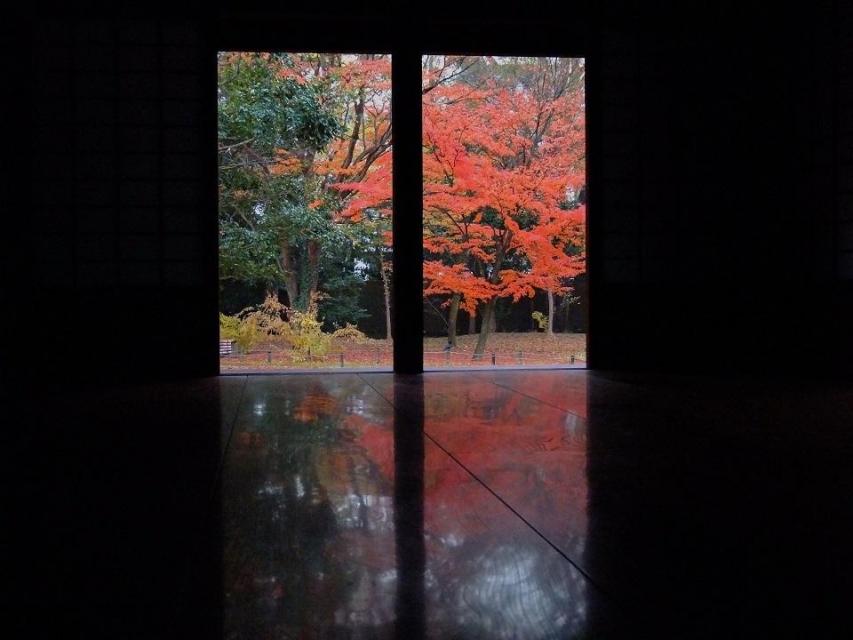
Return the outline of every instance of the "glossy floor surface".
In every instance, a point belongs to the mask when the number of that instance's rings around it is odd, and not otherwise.
[[[43,464],[24,465],[19,475],[41,539],[24,580],[25,610],[33,617],[58,611],[88,636],[268,638],[710,638],[767,637],[843,638],[853,636],[853,389],[842,383],[734,381],[563,371],[438,372],[410,378],[379,373],[233,377],[58,395],[33,410],[45,435]]]

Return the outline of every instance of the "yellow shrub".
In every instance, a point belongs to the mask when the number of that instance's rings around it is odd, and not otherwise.
[[[256,331],[262,336],[275,336],[284,335],[287,329],[287,322],[284,317],[289,309],[279,302],[276,296],[268,294],[263,302],[259,305],[242,310],[238,315],[243,323],[252,322]]]
[[[220,313],[220,338],[224,340],[233,340],[236,344],[239,352],[247,353],[257,342],[260,338],[262,334],[258,331],[257,322],[252,318],[247,319],[236,316],[229,316]]]
[[[317,318],[318,311],[317,302],[317,295],[312,297],[307,310],[303,312],[295,309],[288,309],[288,320],[286,324],[286,328],[282,334],[290,343],[293,349],[292,357],[294,361],[301,362],[321,358],[327,354],[331,343],[331,336],[322,332],[322,321]]]
[[[345,326],[336,330],[332,333],[332,337],[361,344],[367,341],[367,336],[354,325],[347,322]]]

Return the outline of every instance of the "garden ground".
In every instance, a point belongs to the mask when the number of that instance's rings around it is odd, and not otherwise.
[[[479,360],[473,361],[473,354],[478,335],[463,335],[458,337],[456,347],[446,352],[447,339],[443,337],[428,337],[424,339],[424,367],[429,368],[452,367],[473,367],[583,364],[586,360],[586,336],[582,333],[562,333],[549,336],[544,333],[527,332],[523,333],[494,333],[489,338],[485,352]],[[220,358],[221,370],[225,372],[252,370],[281,370],[315,368],[363,368],[392,366],[392,342],[384,340],[368,339],[360,341],[333,339],[330,350],[321,355],[313,354],[310,360],[294,358],[292,349],[282,341],[271,341],[256,345],[248,354],[225,355]]]

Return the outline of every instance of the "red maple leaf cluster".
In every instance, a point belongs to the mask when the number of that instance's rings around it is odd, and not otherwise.
[[[577,197],[585,185],[583,62],[578,60],[534,58],[518,59],[445,57],[436,63],[425,58],[423,78],[424,228],[424,295],[460,295],[460,307],[473,314],[478,306],[503,297],[517,300],[543,289],[561,295],[569,290],[572,277],[584,271],[584,235],[585,207]],[[344,182],[336,186],[354,192],[340,215],[356,220],[368,207],[390,214],[391,183],[390,152],[357,182]]]

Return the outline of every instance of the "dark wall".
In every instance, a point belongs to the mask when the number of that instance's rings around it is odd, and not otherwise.
[[[675,15],[682,27],[638,29],[628,23],[602,31],[599,73],[594,75],[590,120],[595,119],[597,169],[591,180],[591,257],[590,356],[596,367],[769,372],[781,369],[850,371],[853,358],[851,287],[853,276],[851,121],[851,25],[849,9],[824,4],[752,13],[742,10],[697,16]]]
[[[853,360],[853,203],[851,17],[847,7],[811,3],[795,12],[775,7],[766,16],[721,8],[703,15],[631,10],[600,12],[578,4],[557,15],[458,9],[418,21],[365,8],[334,14],[221,4],[216,14],[176,16],[166,10],[128,18],[104,12],[73,16],[47,12],[6,27],[26,54],[5,65],[23,89],[7,106],[20,153],[5,153],[7,208],[6,369],[18,379],[66,377],[109,380],[216,374],[216,336],[215,49],[257,39],[257,46],[305,47],[316,24],[318,44],[372,42],[378,50],[404,38],[418,37],[427,49],[521,51],[588,55],[590,210],[590,356],[595,367],[683,370],[758,370],[825,365],[832,371],[850,371]]]
[[[215,94],[215,68],[206,30],[186,19],[117,18],[102,14],[84,17],[46,13],[19,31],[26,53],[15,63],[24,68],[14,127],[26,137],[23,174],[15,185],[17,207],[5,216],[18,228],[16,257],[9,270],[18,290],[12,303],[17,373],[44,381],[86,379],[111,380],[198,375],[217,371],[217,355],[209,348],[216,342],[216,191],[208,189],[215,177],[215,112],[208,108]]]

